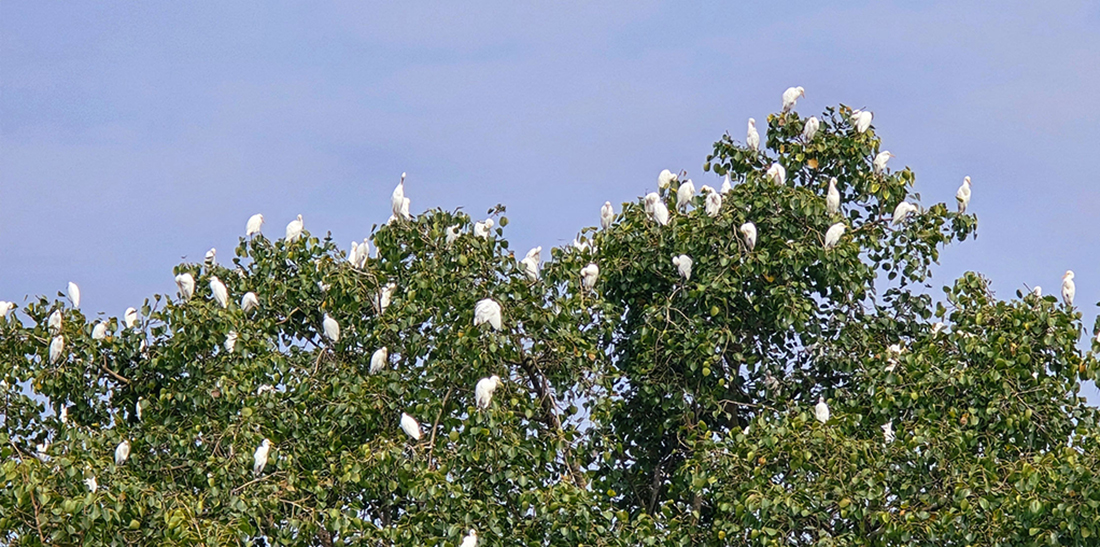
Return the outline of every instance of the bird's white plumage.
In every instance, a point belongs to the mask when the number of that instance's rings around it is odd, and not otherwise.
[[[339,342],[340,334],[340,327],[337,321],[326,313],[325,312],[322,323],[323,331],[326,338],[335,343]]]
[[[396,288],[396,283],[391,282],[380,288],[379,292],[374,301],[375,306],[379,314],[382,314],[390,304],[392,300],[392,296]]]
[[[495,224],[494,220],[490,218],[483,221],[476,222],[474,226],[474,235],[483,238],[489,238],[491,230]]]
[[[722,195],[711,188],[709,192],[705,192],[704,209],[707,215],[711,217],[717,217],[721,209],[723,201]]]
[[[67,406],[62,406],[60,410],[59,417],[59,421],[63,424],[68,424],[68,413]]]
[[[873,113],[857,109],[852,112],[850,119],[851,123],[858,133],[864,133],[869,128],[873,118]]]
[[[661,189],[668,189],[673,181],[677,181],[678,176],[667,169],[663,169],[659,174],[658,179],[658,187]]]
[[[137,325],[138,321],[138,314],[136,309],[132,307],[128,307],[124,313],[124,322],[127,328],[133,328]]]
[[[829,407],[823,397],[819,397],[819,402],[815,405],[814,412],[815,418],[822,423],[826,423],[831,416]]]
[[[885,444],[891,444],[896,439],[896,435],[891,420],[885,424],[880,427],[883,431],[884,441]]]
[[[382,347],[373,352],[371,359],[369,370],[370,374],[375,374],[383,370],[388,364],[388,347]]]
[[[728,174],[724,176],[723,182],[721,186],[720,192],[723,196],[727,194],[732,190],[732,186],[731,182],[730,177]]]
[[[669,221],[669,212],[667,207],[656,193],[647,194],[647,207],[651,210],[650,215],[652,219],[662,226],[666,226]],[[649,196],[654,196],[651,202]]]
[[[945,325],[943,322],[936,322],[933,326],[931,333],[934,336],[941,332],[943,329]]]
[[[98,485],[95,475],[84,479],[84,483],[91,493],[96,493],[98,489]]]
[[[78,285],[71,281],[68,282],[67,291],[69,297],[75,309],[80,307],[81,294]]]
[[[766,172],[766,177],[780,185],[785,184],[786,178],[786,171],[784,167],[776,161],[770,166]]]
[[[144,397],[139,397],[135,404],[135,411],[138,421],[142,420],[143,405]]]
[[[809,117],[804,124],[802,135],[802,139],[807,142],[812,141],[819,129],[820,125],[820,121],[814,116]]]
[[[213,267],[216,263],[216,248],[212,248],[206,252],[204,258],[204,262],[207,267]]]
[[[475,398],[478,408],[485,409],[490,405],[491,399],[495,389],[502,384],[500,377],[496,375],[492,376],[479,380],[475,387]]]
[[[746,138],[746,144],[750,150],[758,151],[760,144],[760,136],[756,126],[755,119],[749,117]]]
[[[956,196],[957,204],[959,213],[965,213],[971,198],[971,177],[965,176],[962,184],[957,191]]]
[[[846,229],[846,226],[842,223],[837,223],[830,226],[825,235],[825,248],[829,249],[835,246],[839,241]]]
[[[581,269],[581,284],[584,289],[592,289],[597,281],[599,274],[599,269],[597,265],[592,262]]]
[[[459,235],[459,225],[455,225],[447,228],[445,239],[445,243],[450,246],[454,241],[458,239]]]
[[[538,246],[528,251],[525,257],[520,262],[524,269],[524,272],[529,279],[533,281],[539,279],[539,271],[541,260],[541,246]]]
[[[693,200],[695,192],[695,187],[691,179],[688,179],[680,185],[677,190],[677,204],[676,202],[677,209],[686,209],[687,207]]]
[[[223,308],[228,308],[228,292],[224,283],[216,276],[211,276],[209,284],[213,297],[217,304]]]
[[[405,203],[404,184],[406,173],[403,172],[399,183],[394,189],[391,196],[391,206],[393,217],[403,218],[402,210],[406,207]]]
[[[833,176],[829,182],[826,199],[827,205],[827,210],[828,214],[833,215],[838,214],[840,207],[840,195],[836,185],[837,179]]]
[[[174,277],[180,295],[183,300],[188,300],[193,296],[195,287],[195,280],[191,273],[182,273]]]
[[[261,233],[262,226],[264,222],[264,216],[258,213],[251,216],[246,223],[246,238]]]
[[[5,301],[0,301],[0,318],[6,319],[11,312],[16,306],[13,302]]]
[[[747,246],[750,251],[754,250],[757,240],[757,229],[752,222],[746,222],[740,226],[739,230],[742,235]]]
[[[407,434],[411,438],[416,441],[419,441],[421,437],[421,432],[419,424],[416,419],[406,413],[403,412],[400,420],[400,426],[403,432]]]
[[[908,202],[902,201],[895,208],[892,217],[892,225],[896,226],[904,221],[910,214],[918,211],[918,207],[914,204]]]
[[[588,241],[579,236],[574,238],[571,245],[578,252],[583,253],[587,253],[591,247]]]
[[[64,350],[64,339],[62,335],[58,335],[53,337],[49,345],[49,362],[52,364],[57,362],[61,357]]]
[[[106,338],[108,326],[107,322],[100,321],[93,327],[92,332],[92,340],[101,340]]]
[[[672,264],[677,268],[678,274],[686,280],[690,280],[693,265],[693,261],[689,256],[681,254],[672,258]]]
[[[1067,270],[1062,279],[1061,294],[1066,305],[1072,307],[1075,294],[1074,272],[1071,270]]]
[[[1037,297],[1042,297],[1042,287],[1038,285],[1036,285],[1032,290],[1032,294]]]
[[[477,547],[478,539],[477,533],[475,529],[470,529],[467,535],[463,539],[459,547]]]
[[[130,444],[128,440],[124,440],[115,448],[114,458],[116,467],[124,464],[130,455]]]
[[[476,303],[474,313],[474,326],[486,323],[490,324],[494,330],[501,330],[502,326],[502,310],[500,304],[490,298],[480,300]]]
[[[887,163],[894,155],[888,151],[883,151],[876,155],[872,162],[873,166],[873,170],[875,174],[880,175],[884,174],[886,169]]]
[[[243,311],[247,313],[259,307],[259,303],[257,295],[253,292],[247,292],[242,297],[240,305]]]
[[[286,243],[292,243],[299,239],[303,232],[304,226],[302,215],[298,214],[296,219],[291,221],[286,227],[285,236]]]
[[[223,345],[224,349],[229,353],[233,353],[238,339],[238,334],[234,331],[229,331],[227,335],[226,339]]]
[[[782,112],[786,113],[793,109],[796,104],[799,97],[804,97],[805,95],[803,87],[800,86],[796,87],[791,87],[784,91],[782,98]]]
[[[271,444],[269,439],[265,438],[257,448],[254,453],[254,461],[253,472],[255,476],[261,475],[267,463]]]
[[[57,335],[62,329],[63,315],[60,310],[54,310],[48,317],[47,325],[49,334]]]
[[[613,207],[610,201],[607,201],[601,208],[600,216],[601,220],[601,227],[606,230],[611,226],[615,218],[615,215]]]

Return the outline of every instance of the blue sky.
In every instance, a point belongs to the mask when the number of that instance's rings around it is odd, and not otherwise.
[[[278,233],[299,213],[314,235],[331,231],[343,247],[389,216],[389,193],[404,170],[413,211],[461,207],[478,217],[498,201],[509,206],[507,235],[517,249],[565,244],[583,226],[597,224],[600,204],[630,200],[653,188],[660,169],[687,169],[699,185],[712,180],[699,169],[714,140],[727,130],[741,139],[746,119],[777,111],[785,87],[803,85],[808,93],[797,109],[807,115],[839,102],[870,109],[895,167],[913,167],[924,203],[950,201],[964,174],[974,178],[972,209],[979,217],[979,239],[946,249],[932,282],[944,285],[968,269],[984,272],[1002,298],[1028,283],[1056,293],[1064,270],[1076,270],[1079,301],[1090,331],[1100,293],[1100,181],[1096,166],[1100,137],[1100,4],[1083,2],[1005,3],[992,8],[961,2],[763,3],[758,6],[672,2],[410,3],[313,2],[34,2],[0,4],[0,299],[22,302],[25,295],[54,294],[72,280],[82,286],[84,312],[116,315],[155,292],[173,292],[171,269],[183,257],[197,262],[210,246],[228,256],[251,213],[264,212],[268,233]]]

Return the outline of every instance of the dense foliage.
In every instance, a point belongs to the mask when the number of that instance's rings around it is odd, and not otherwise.
[[[132,328],[118,318],[92,320],[62,300],[31,300],[0,322],[3,428],[0,434],[0,540],[14,545],[457,545],[471,527],[487,545],[1092,545],[1100,531],[1098,415],[1078,397],[1079,382],[1097,373],[1096,346],[1083,352],[1081,314],[1049,295],[998,300],[979,274],[967,274],[934,299],[927,283],[941,246],[973,235],[977,219],[937,202],[894,224],[889,216],[903,199],[919,203],[911,170],[876,172],[879,137],[854,129],[849,108],[827,109],[811,139],[802,135],[806,121],[793,112],[771,116],[760,152],[725,136],[703,167],[734,182],[729,192],[693,194],[691,204],[676,203],[681,174],[657,194],[671,212],[667,226],[655,221],[644,200],[624,204],[609,227],[583,230],[576,245],[553,249],[534,280],[503,238],[503,208],[491,211],[500,225],[479,238],[468,214],[437,210],[377,227],[371,237],[374,256],[356,264],[328,238],[275,239],[259,235],[241,240],[231,265],[181,264],[174,273],[194,276],[195,296],[155,296],[143,305]],[[474,322],[475,304],[489,297],[502,306],[502,329]],[[475,383],[494,374],[504,379],[485,410],[475,405]],[[402,412],[419,420],[424,436],[416,442],[398,428]],[[265,437],[272,443],[267,466],[254,476],[253,453]],[[838,214],[826,210],[826,187],[834,176],[842,204]],[[230,298],[224,309],[211,297],[211,277],[224,281]],[[847,227],[838,244],[826,249],[825,232],[837,222]],[[833,417],[820,424],[812,408],[823,396]],[[125,439],[133,447],[128,460],[117,466],[114,449]],[[323,334],[326,314],[341,327],[338,341]],[[372,355],[386,347],[386,366],[371,374]],[[759,232],[753,247],[738,230],[749,221]],[[688,278],[671,259],[684,254],[693,261]],[[583,285],[581,270],[598,265],[594,287]],[[251,290],[260,306],[246,312],[240,298]],[[64,319],[56,336],[47,320],[57,310]],[[784,181],[766,174],[774,162],[785,167]],[[64,346],[52,362],[49,348],[59,334]],[[897,434],[891,443],[883,434],[888,422]],[[388,307],[381,292],[395,286]],[[106,336],[92,334],[106,320]]]

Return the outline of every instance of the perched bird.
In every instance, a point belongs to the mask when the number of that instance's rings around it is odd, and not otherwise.
[[[965,213],[971,197],[971,177],[965,176],[962,184],[957,191],[956,196],[958,211],[961,214]]]
[[[664,226],[668,224],[669,220],[669,213],[667,208],[657,193],[652,192],[646,195],[645,201],[646,210],[650,217],[660,225]]]
[[[896,437],[891,420],[885,424],[880,427],[883,431],[884,439],[884,443],[887,444],[893,443]]]
[[[350,249],[347,255],[347,259],[348,263],[354,267],[358,268],[360,263],[360,254],[359,243],[353,240],[351,244]]]
[[[795,105],[799,97],[804,97],[805,95],[803,87],[800,86],[796,87],[791,87],[784,91],[782,98],[782,112],[785,113],[790,111]]]
[[[128,307],[124,313],[124,322],[127,328],[133,328],[137,325],[138,319],[138,315],[136,309],[132,307]]]
[[[760,141],[760,136],[756,128],[756,124],[755,119],[749,117],[748,126],[746,139],[746,143],[749,149],[756,151],[759,151]]]
[[[62,335],[56,335],[51,341],[49,345],[49,360],[50,364],[56,363],[61,357],[64,350],[64,339]]]
[[[143,397],[139,397],[135,404],[135,411],[138,421],[142,421],[142,415],[143,403],[144,399]]]
[[[59,421],[63,424],[67,424],[68,420],[68,413],[67,406],[62,406],[60,410],[59,417]]]
[[[86,477],[83,481],[91,493],[96,493],[98,489],[98,486],[95,475],[87,478]]]
[[[207,268],[213,267],[216,263],[216,248],[212,248],[205,253],[204,262]]]
[[[179,294],[183,300],[189,300],[193,295],[195,287],[195,280],[191,273],[183,273],[175,276],[175,281],[177,285]]]
[[[39,443],[36,444],[36,457],[43,462],[47,462],[50,458],[48,454],[50,444],[47,440],[47,442]]]
[[[490,218],[484,221],[476,222],[474,226],[474,235],[477,237],[488,238],[491,230],[495,224],[494,220]]]
[[[784,167],[776,161],[770,166],[766,172],[766,177],[781,185],[785,184],[786,178],[786,171]]]
[[[539,270],[541,259],[542,246],[538,246],[531,249],[520,262],[524,269],[525,273],[530,280],[535,281],[539,279]]]
[[[403,218],[402,212],[405,207],[404,182],[407,174],[403,172],[399,184],[394,189],[391,196],[391,203],[392,213],[394,217]]]
[[[6,319],[10,313],[16,306],[14,303],[6,301],[0,301],[0,318]]]
[[[829,180],[829,184],[826,197],[827,211],[829,215],[834,215],[838,213],[840,208],[840,195],[836,185],[837,179],[833,177]]]
[[[732,186],[730,178],[727,173],[724,178],[720,191],[721,194],[724,195],[728,194],[732,190]]]
[[[72,303],[74,308],[79,308],[81,296],[79,286],[72,281],[68,282],[67,291],[69,297]]]
[[[819,129],[820,125],[820,121],[816,117],[812,116],[806,120],[801,137],[806,142],[812,141]]]
[[[746,244],[750,252],[754,249],[757,241],[757,230],[755,226],[752,222],[747,222],[740,226],[739,230],[744,238]]]
[[[1063,299],[1066,305],[1072,307],[1075,294],[1074,272],[1071,270],[1067,270],[1062,279],[1062,286],[1061,291]]]
[[[224,283],[216,276],[211,276],[209,284],[214,300],[223,308],[227,308],[228,304],[228,292]]]
[[[130,444],[128,440],[123,440],[116,448],[114,455],[115,465],[120,466],[124,464],[130,455]]]
[[[255,476],[260,476],[263,472],[268,460],[271,443],[269,439],[265,438],[254,453],[254,463],[253,472]]]
[[[875,174],[880,175],[884,174],[886,169],[886,165],[890,158],[896,157],[888,151],[883,151],[876,155],[873,161],[873,170]]]
[[[688,205],[692,202],[695,192],[695,187],[691,179],[688,179],[678,187],[677,194],[677,209],[686,209]]]
[[[108,324],[105,322],[100,321],[94,326],[92,330],[92,340],[103,340],[106,336]]]
[[[475,529],[470,529],[468,535],[464,537],[459,547],[477,547],[478,539],[477,533]]]
[[[61,331],[62,327],[63,316],[60,310],[55,310],[49,315],[47,324],[49,333],[56,335]]]
[[[601,220],[601,227],[606,230],[611,226],[615,218],[615,215],[613,207],[610,201],[607,201],[601,208],[600,216]]]
[[[658,180],[658,187],[661,189],[667,189],[670,187],[671,183],[677,181],[678,179],[677,175],[672,173],[668,169],[664,169],[659,173]]]
[[[591,263],[581,269],[581,284],[584,289],[592,289],[597,281],[599,274],[599,269],[597,265],[593,263]]]
[[[673,256],[672,261],[673,265],[677,268],[679,275],[686,280],[690,280],[692,271],[693,261],[689,256],[683,254],[678,256]]]
[[[500,304],[489,298],[480,300],[476,303],[474,313],[474,325],[477,326],[483,323],[489,323],[493,329],[498,331],[502,329],[502,310]]]
[[[411,199],[405,196],[402,201],[401,207],[396,215],[391,216],[391,219],[395,218],[399,218],[403,219],[408,220],[413,218],[410,213]]]
[[[830,411],[829,407],[825,401],[823,396],[821,396],[814,409],[815,418],[822,423],[826,423],[830,417]]]
[[[243,312],[247,313],[254,309],[259,308],[259,303],[258,298],[254,292],[247,292],[242,297],[240,305]]]
[[[378,373],[386,367],[388,363],[388,347],[382,347],[373,352],[370,363],[369,373],[374,374]]]
[[[502,384],[501,378],[496,375],[480,379],[475,386],[475,398],[478,408],[483,409],[488,408],[490,404],[492,396],[496,388]]]
[[[396,288],[396,283],[391,282],[381,288],[374,302],[378,314],[382,314],[390,304],[392,299],[392,296]]]
[[[708,187],[710,191],[705,193],[704,209],[707,215],[711,217],[717,217],[721,209],[723,199],[721,194]]]
[[[302,215],[298,214],[296,219],[287,224],[285,235],[285,239],[288,244],[297,241],[301,236],[304,229],[304,225]]]
[[[943,322],[936,322],[933,326],[931,333],[934,336],[941,332],[944,327],[945,326]]]
[[[419,441],[421,437],[421,432],[419,423],[412,417],[406,413],[403,412],[400,420],[400,427],[405,433],[415,441]]]
[[[226,339],[223,345],[225,350],[229,353],[234,353],[236,343],[238,339],[238,334],[234,331],[229,331],[227,335]]]
[[[835,246],[839,241],[846,229],[846,226],[842,223],[835,223],[827,231],[825,235],[825,249],[829,249]]]
[[[246,226],[246,238],[261,233],[261,228],[264,222],[264,216],[258,213],[251,216],[248,220]]]
[[[916,213],[918,210],[918,206],[914,204],[902,201],[895,208],[892,217],[892,225],[895,226],[902,222],[912,213]]]
[[[582,235],[574,238],[571,245],[577,252],[582,253],[587,253],[592,248],[588,241],[582,238]]]
[[[853,126],[856,129],[857,133],[865,133],[870,126],[873,117],[873,113],[857,109],[852,111],[850,119]]]
[[[324,336],[328,338],[333,343],[338,343],[340,336],[340,327],[337,321],[326,313],[324,315],[322,324]]]
[[[448,228],[447,229],[445,239],[445,243],[450,246],[459,236],[458,228],[460,228],[459,224]]]

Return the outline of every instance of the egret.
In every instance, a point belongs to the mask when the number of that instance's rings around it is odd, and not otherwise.
[[[678,177],[667,169],[661,171],[658,177],[658,187],[661,189],[669,189],[671,182],[677,181]]]
[[[322,324],[324,336],[326,337],[334,343],[338,343],[340,336],[340,327],[337,321],[326,313],[324,315]]]
[[[405,433],[415,441],[419,441],[421,437],[421,433],[420,426],[416,419],[406,413],[403,412],[400,419],[400,427]]]
[[[1032,290],[1032,294],[1037,297],[1042,297],[1042,290],[1041,286],[1036,285]]]
[[[726,195],[732,190],[732,186],[730,178],[728,174],[724,178],[720,191],[722,195]]]
[[[677,268],[679,275],[686,280],[690,280],[692,271],[693,261],[689,256],[681,254],[683,255],[675,256],[672,259],[672,264]]]
[[[574,238],[574,239],[571,245],[578,252],[583,253],[587,253],[592,248],[587,240],[582,239],[580,235]]]
[[[381,288],[374,302],[375,306],[378,311],[378,314],[382,314],[390,304],[392,299],[392,296],[396,288],[396,283],[391,282]]]
[[[96,493],[98,489],[98,485],[95,476],[87,477],[83,481],[91,493]]]
[[[49,345],[49,363],[52,364],[57,362],[61,358],[64,347],[64,339],[62,335],[56,335],[51,341]]]
[[[601,227],[606,230],[612,225],[615,215],[613,207],[610,201],[607,201],[601,208],[600,216],[601,220]]]
[[[396,217],[402,217],[402,211],[405,206],[406,208],[404,190],[404,182],[407,174],[403,172],[398,185],[394,189],[392,193],[391,200],[392,214]]]
[[[723,200],[722,195],[710,188],[710,192],[706,192],[704,205],[706,214],[711,217],[717,217],[721,208]]]
[[[599,275],[599,269],[597,265],[593,263],[591,263],[581,269],[581,284],[584,289],[593,289]]]
[[[795,105],[799,97],[804,97],[805,95],[803,87],[800,86],[796,87],[791,87],[784,91],[782,98],[782,112],[785,113],[790,111]]]
[[[59,417],[59,421],[63,424],[67,424],[68,420],[68,413],[67,406],[62,406],[60,410]]]
[[[248,220],[246,226],[246,238],[261,233],[261,228],[264,222],[264,216],[258,213],[251,216]]]
[[[401,218],[407,220],[409,220],[413,218],[410,213],[411,199],[406,197],[402,200],[402,204],[397,215],[396,214],[397,218]]]
[[[1072,307],[1075,294],[1074,272],[1071,270],[1067,270],[1062,279],[1063,280],[1062,284],[1061,293],[1064,301],[1066,305]]]
[[[820,121],[816,117],[812,116],[806,120],[801,137],[806,142],[812,141],[819,129],[820,125]]]
[[[445,241],[448,246],[452,244],[459,236],[458,228],[459,230],[460,226],[458,225],[448,227],[446,232]]]
[[[834,215],[838,213],[840,208],[840,195],[836,185],[837,179],[833,176],[829,182],[826,199],[827,211],[829,215]]]
[[[480,300],[476,303],[474,313],[474,325],[477,326],[483,323],[489,323],[493,329],[498,331],[502,329],[502,310],[500,304],[489,298]]]
[[[646,195],[645,202],[646,211],[654,221],[663,226],[667,225],[669,220],[669,213],[667,208],[657,193],[653,192]]]
[[[757,151],[759,150],[760,142],[760,137],[756,127],[755,119],[749,117],[748,126],[746,139],[746,143],[749,149]]]
[[[958,211],[961,215],[965,213],[971,197],[971,177],[965,176],[962,184],[957,191],[956,196]]]
[[[828,229],[825,235],[825,249],[829,249],[835,246],[839,241],[846,229],[846,226],[842,223],[836,223]]]
[[[490,234],[490,230],[494,227],[495,222],[491,218],[484,221],[476,222],[474,226],[474,235],[478,237],[484,238],[488,238]]]
[[[943,322],[936,322],[933,326],[932,331],[931,331],[933,336],[934,336],[941,332],[944,327],[945,326]]]
[[[137,325],[138,319],[138,314],[135,308],[129,306],[124,313],[124,322],[127,328],[133,328]]]
[[[873,172],[877,175],[881,175],[885,173],[886,165],[890,158],[896,157],[888,151],[883,151],[877,154],[873,160]]]
[[[69,297],[72,303],[74,308],[79,308],[81,296],[79,286],[72,281],[68,282],[67,291]]]
[[[892,217],[892,226],[896,226],[905,220],[910,214],[918,211],[918,206],[904,201],[901,201],[895,208]]]
[[[300,238],[304,229],[304,225],[302,215],[298,214],[296,219],[287,224],[285,235],[285,239],[288,244],[294,242]]]
[[[0,318],[6,319],[10,313],[16,306],[14,303],[6,301],[0,301]]]
[[[257,295],[253,292],[247,292],[242,297],[240,305],[241,308],[244,313],[248,313],[250,311],[259,307],[259,303]]]
[[[62,327],[63,316],[60,310],[56,310],[52,312],[48,318],[48,333],[56,335],[61,331]]]
[[[224,348],[229,354],[234,352],[236,343],[238,339],[238,334],[234,331],[228,331],[226,339],[224,343]]]
[[[829,407],[825,401],[823,396],[820,396],[818,402],[815,406],[814,411],[815,418],[822,423],[826,423],[830,417],[830,411]]]
[[[204,262],[207,268],[213,267],[216,263],[216,248],[212,248],[205,253]]]
[[[740,226],[739,230],[744,238],[746,244],[750,252],[754,250],[757,239],[757,230],[755,226],[752,222],[746,222]]]
[[[216,276],[211,276],[209,284],[214,300],[223,308],[227,308],[228,304],[228,292],[224,283]]]
[[[766,177],[781,185],[785,184],[786,178],[786,171],[784,167],[776,161],[770,166],[766,172]]]
[[[359,261],[359,254],[360,254],[358,242],[353,240],[351,244],[350,249],[347,255],[347,261],[354,267],[358,267]]]
[[[492,396],[496,388],[502,384],[501,378],[496,375],[480,379],[475,386],[475,398],[478,408],[485,409],[489,407]]]
[[[135,411],[138,421],[142,420],[143,397],[139,397],[135,404]]]
[[[91,336],[93,340],[101,340],[106,338],[107,330],[108,326],[106,322],[100,321],[93,327]]]
[[[116,448],[114,454],[115,465],[120,466],[124,464],[130,455],[130,444],[128,440],[123,440]]]
[[[858,133],[864,133],[869,128],[873,118],[873,113],[857,109],[852,111],[850,121]]]
[[[369,258],[369,240],[365,237],[361,244],[354,241],[352,242],[351,251],[348,256],[348,260],[355,268],[364,269]]]
[[[539,279],[539,271],[542,246],[538,246],[528,251],[524,259],[520,261],[525,273],[530,280],[535,281]]]
[[[44,462],[49,461],[49,457],[48,452],[50,445],[48,441],[46,442],[36,444],[36,457],[40,460]]]
[[[175,276],[175,281],[177,285],[179,294],[183,300],[189,300],[193,295],[195,287],[195,281],[193,276],[189,273],[183,273]]]
[[[375,374],[383,370],[388,364],[388,347],[381,347],[372,354],[369,371],[370,374]]]
[[[884,439],[884,443],[887,444],[893,443],[896,437],[891,420],[885,424],[880,427],[883,431]]]
[[[459,547],[477,547],[478,539],[477,533],[475,529],[470,529],[468,535],[464,537]]]
[[[688,179],[678,187],[677,194],[677,209],[682,209],[686,210],[687,206],[692,202],[695,192],[695,187],[691,179]]]
[[[254,453],[254,461],[253,474],[257,477],[261,475],[267,463],[271,444],[270,439],[264,438],[261,444],[257,448]]]

